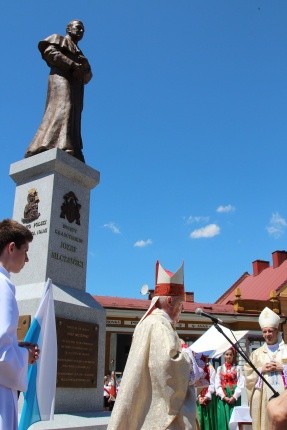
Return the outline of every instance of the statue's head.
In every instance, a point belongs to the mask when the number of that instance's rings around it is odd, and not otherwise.
[[[73,20],[69,22],[66,29],[66,33],[69,35],[74,42],[77,42],[82,39],[82,38],[84,34],[84,27],[83,23],[79,20]]]

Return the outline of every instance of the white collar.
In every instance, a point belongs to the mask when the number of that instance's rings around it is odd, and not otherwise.
[[[271,345],[267,345],[267,347],[271,352],[275,352],[276,351],[279,349],[279,344],[278,342],[276,343]]]
[[[161,311],[164,317],[171,323],[173,323],[173,321],[170,317],[165,311],[161,309]]]
[[[10,274],[4,267],[0,265],[0,273],[1,273],[9,279],[10,279]]]

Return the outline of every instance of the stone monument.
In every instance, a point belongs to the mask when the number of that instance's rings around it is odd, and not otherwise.
[[[105,429],[106,425],[91,420],[98,417],[103,409],[103,392],[105,333],[105,310],[86,291],[86,280],[89,222],[90,192],[99,183],[100,175],[98,171],[85,164],[81,149],[80,124],[80,115],[82,108],[82,87],[91,77],[90,66],[77,46],[77,41],[82,38],[84,26],[80,21],[72,21],[68,24],[66,37],[54,35],[44,40],[44,51],[51,69],[46,109],[42,123],[23,159],[10,166],[10,175],[16,184],[13,218],[22,223],[32,231],[34,238],[29,251],[29,264],[18,274],[13,275],[20,315],[19,326],[19,337],[24,336],[40,302],[45,283],[48,278],[52,279],[56,319],[58,354],[58,364],[54,422],[42,422],[32,425],[33,429],[55,429],[90,428]],[[56,72],[61,64],[55,64],[55,50],[61,49],[67,57],[65,71]],[[48,105],[51,101],[51,88],[55,85],[60,91],[56,98],[54,108]],[[71,99],[67,95],[73,85],[76,89],[77,96]],[[57,109],[63,109],[66,104],[67,118],[62,118]],[[75,118],[77,112],[76,124],[71,127],[71,117]],[[55,116],[55,123],[50,123],[52,111]]]

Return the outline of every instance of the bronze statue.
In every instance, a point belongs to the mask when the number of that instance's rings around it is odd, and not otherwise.
[[[84,26],[82,22],[78,20],[73,20],[67,25],[66,36],[54,34],[39,42],[38,47],[43,58],[51,69],[48,82],[48,88],[45,112],[41,123],[36,134],[33,139],[26,152],[24,157],[29,157],[53,148],[59,148],[63,150],[82,161],[85,162],[82,151],[81,124],[81,114],[83,107],[84,85],[88,83],[92,77],[91,68],[88,61],[76,44],[82,39],[84,32]]]

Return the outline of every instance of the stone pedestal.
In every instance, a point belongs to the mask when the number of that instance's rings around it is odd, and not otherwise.
[[[16,184],[13,218],[27,226],[32,232],[34,237],[28,253],[29,261],[18,275],[13,275],[12,279],[16,286],[16,293],[20,314],[33,317],[38,307],[46,280],[50,278],[54,286],[53,291],[57,324],[58,351],[61,351],[61,362],[58,361],[58,370],[61,365],[61,375],[58,374],[55,408],[55,413],[64,414],[93,412],[102,410],[103,404],[104,353],[105,347],[105,311],[86,291],[86,278],[89,220],[90,191],[99,183],[99,172],[86,165],[75,158],[58,149],[53,149],[12,164],[10,168],[10,175]],[[65,326],[66,331],[59,336],[59,326]],[[95,329],[96,335],[90,333]]]

